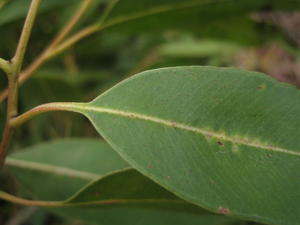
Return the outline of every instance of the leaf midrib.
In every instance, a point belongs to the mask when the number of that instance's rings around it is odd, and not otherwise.
[[[195,127],[189,125],[152,116],[142,114],[133,112],[124,111],[116,109],[100,107],[91,106],[87,104],[73,103],[70,108],[78,112],[83,113],[90,119],[88,114],[85,112],[90,112],[105,113],[115,115],[132,119],[137,119],[156,123],[165,126],[179,129],[200,134],[206,137],[211,138],[211,137],[230,142],[234,144],[238,144],[256,148],[273,152],[277,152],[291,155],[300,156],[300,152],[298,152],[283,148],[271,145],[267,145],[259,142],[240,138],[235,137],[231,137],[224,134]]]

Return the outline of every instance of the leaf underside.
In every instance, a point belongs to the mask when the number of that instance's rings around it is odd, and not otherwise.
[[[299,93],[296,88],[276,81],[262,74],[235,69],[193,66],[160,69],[144,72],[121,83],[88,104],[74,104],[73,109],[86,115],[100,133],[122,157],[134,167],[172,192],[184,199],[213,211],[265,223],[288,225],[297,224],[300,219],[299,205],[300,201],[299,189],[300,154],[299,133],[300,121],[296,115],[300,115]]]

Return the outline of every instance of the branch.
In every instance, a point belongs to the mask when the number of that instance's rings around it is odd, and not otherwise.
[[[5,124],[4,131],[0,145],[0,167],[2,167],[4,163],[6,155],[7,150],[10,142],[10,140],[13,134],[13,130],[10,124],[10,119],[17,115],[18,101],[18,78],[22,65],[24,57],[33,26],[37,13],[40,4],[40,0],[32,0],[28,13],[26,18],[18,45],[15,55],[11,61],[10,67],[4,67],[7,73],[8,81],[8,89],[7,116]],[[3,66],[3,60],[2,63]]]
[[[115,0],[111,1],[104,11],[103,15],[97,24],[89,26],[82,30],[77,33],[65,41],[60,45],[61,42],[69,33],[89,7],[93,0],[85,0],[80,6],[74,15],[63,29],[58,35],[50,44],[36,59],[31,65],[22,72],[19,77],[19,84],[22,84],[33,75],[34,72],[38,69],[48,60],[54,57],[62,52],[76,43],[80,40],[102,29],[101,25],[109,14],[115,5],[119,0]],[[8,90],[6,89],[0,93],[0,102],[4,100],[8,95]]]
[[[24,83],[35,71],[49,59],[49,53],[67,36],[74,27],[76,24],[84,14],[90,5],[93,1],[94,0],[83,0],[82,4],[80,5],[78,9],[69,21],[61,31],[52,41],[46,49],[36,58],[32,64],[27,67],[24,71],[22,71],[19,77],[19,83],[20,85]],[[8,90],[6,89],[0,93],[0,102],[4,100],[8,95]]]
[[[33,26],[37,13],[41,0],[32,0],[25,22],[18,45],[15,55],[12,60],[14,72],[16,77],[20,72],[24,57]]]
[[[99,22],[84,29],[75,34],[54,48],[53,48],[51,52],[47,52],[47,54],[41,55],[20,75],[19,82],[21,84],[25,82],[40,66],[48,60],[59,54],[82,39],[96,32],[104,29],[110,27],[133,20],[148,16],[149,16],[166,12],[178,10],[186,8],[190,8],[203,5],[212,4],[211,0],[207,0],[205,1],[201,0],[197,1],[189,1],[181,3],[177,5],[166,5],[156,8],[150,9],[145,12],[140,12],[130,15],[126,16],[122,16],[111,21],[107,23],[103,23],[109,13],[113,8],[113,7],[119,0],[113,0],[115,1],[110,1],[110,3],[107,7],[102,18],[101,18]],[[8,94],[7,90],[5,90],[0,93],[0,102],[6,98]],[[225,3],[228,0],[224,0]]]
[[[84,38],[105,28],[107,26],[102,26],[106,19],[109,15],[112,10],[115,6],[120,0],[111,0],[105,9],[102,16],[98,22],[83,29],[65,41],[60,45],[58,46],[49,53],[46,58],[47,60],[52,58],[58,55],[79,41]]]
[[[64,51],[82,39],[102,29],[102,27],[97,25],[92,25],[83,29],[68,39],[63,42],[63,43],[59,45],[51,51],[46,55],[46,59],[48,60],[56,56]],[[22,77],[21,77],[23,81],[28,79],[28,78],[24,76]],[[29,76],[32,74],[28,75]]]
[[[106,19],[110,14],[112,10],[113,10],[116,5],[120,0],[111,0],[105,9],[105,12],[104,10],[103,14],[100,19],[96,24],[99,26],[100,26],[104,23]]]
[[[74,27],[77,23],[82,17],[89,7],[93,1],[94,0],[83,0],[82,4],[79,7],[73,16],[66,25],[61,31],[55,38],[47,48],[47,52],[51,49],[58,45],[70,32]]]

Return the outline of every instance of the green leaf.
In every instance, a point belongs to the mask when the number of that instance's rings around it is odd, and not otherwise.
[[[59,211],[73,218],[79,217],[75,215],[80,213],[85,221],[104,224],[157,224],[161,225],[170,224],[196,224],[217,224],[228,224],[235,220],[222,216],[210,214],[208,212],[180,200],[170,193],[148,179],[135,170],[129,170],[113,174],[98,181],[85,188],[84,191],[79,193],[65,203],[67,205],[82,205],[89,204],[95,206],[77,208],[63,209]]]
[[[186,57],[190,58],[201,57],[212,57],[229,56],[235,53],[241,49],[241,47],[235,44],[230,42],[213,40],[207,39],[209,40],[198,40],[200,41],[192,40],[184,40],[169,42],[162,45],[159,49],[160,54],[164,56],[171,57]]]
[[[30,193],[37,198],[44,200],[59,201],[68,198],[85,185],[94,180],[98,179],[102,176],[113,171],[117,171],[122,169],[129,168],[129,165],[126,163],[115,153],[111,149],[107,144],[100,140],[86,139],[72,139],[68,140],[62,140],[45,143],[28,148],[23,151],[12,154],[7,160],[7,165],[14,171],[17,176],[18,180],[22,183],[25,188],[29,189]]]
[[[272,1],[268,0],[250,0],[246,1],[226,0],[188,0],[184,1],[180,0],[162,0],[158,1],[148,0],[139,0],[138,2],[133,0],[118,0],[103,25],[108,27],[120,24],[122,26],[117,26],[117,29],[122,31],[127,30],[135,32],[141,30],[148,30],[168,28],[172,27],[190,29],[193,27],[199,29],[199,25],[206,25],[214,21],[221,21],[225,18],[228,19],[243,15],[246,15],[252,12],[260,10],[267,7],[276,9],[277,8],[282,10],[291,8],[295,9],[300,7],[299,3],[295,1],[289,1],[283,2],[279,0]]]
[[[135,170],[128,168],[128,164],[123,161],[107,144],[101,141],[80,139],[71,139],[69,140],[61,140],[32,147],[25,151],[13,154],[7,159],[7,166],[17,175],[19,183],[22,185],[20,190],[27,191],[33,198],[46,200],[57,201],[53,206],[61,207],[63,208],[51,209],[51,211],[60,215],[78,219],[88,222],[104,225],[115,224],[156,224],[160,225],[175,224],[189,224],[194,225],[201,224],[224,225],[236,220],[226,217],[212,214],[208,212],[181,200]]]
[[[300,184],[299,180],[300,158],[299,130],[300,122],[298,118],[300,114],[299,91],[294,87],[280,83],[262,74],[235,69],[193,66],[158,69],[145,72],[135,76],[119,84],[90,103],[85,104],[75,103],[68,106],[73,110],[83,113],[88,117],[99,132],[124,159],[144,174],[180,197],[195,204],[217,212],[264,223],[283,225],[294,225],[300,221]]]
[[[0,25],[1,26],[14,21],[20,19],[24,18],[27,14],[27,13],[31,0],[12,0],[14,1],[10,1],[3,6],[3,8],[0,7]],[[39,13],[43,13],[72,3],[77,2],[76,0],[63,0],[65,1],[57,0],[52,0],[48,1],[42,1],[41,7],[40,8]],[[0,6],[1,6],[2,3],[0,1]]]

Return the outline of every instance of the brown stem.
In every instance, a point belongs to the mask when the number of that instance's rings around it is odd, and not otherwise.
[[[78,9],[73,16],[66,25],[56,37],[47,48],[49,50],[55,47],[56,46],[67,36],[77,23],[82,17],[89,7],[93,1],[94,0],[83,0],[82,4],[80,5]]]
[[[73,36],[68,39],[61,44],[59,45],[51,51],[49,53],[47,56],[47,59],[50,59],[59,54],[71,46],[76,43],[80,40],[102,29],[102,27],[97,25],[92,25],[90,26],[85,28],[80,31]]]
[[[7,116],[3,134],[1,143],[0,144],[0,168],[3,166],[7,152],[7,150],[9,146],[10,140],[13,134],[13,130],[11,125],[10,124],[10,119],[17,115],[17,99],[18,93],[17,95],[18,89],[18,85],[17,76],[13,76],[15,77],[10,77],[8,83],[9,81],[8,96],[9,94],[7,105]]]
[[[0,168],[2,168],[4,164],[8,147],[9,147],[10,140],[13,132],[12,131],[11,127],[6,124],[5,127],[2,138],[4,140],[1,142],[0,149]]]

